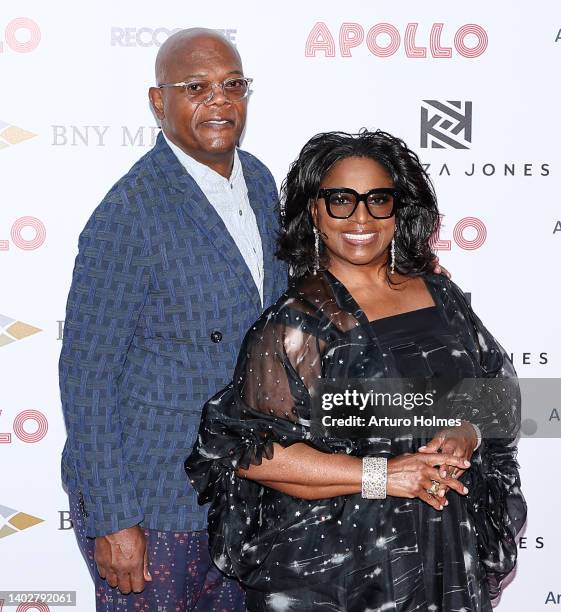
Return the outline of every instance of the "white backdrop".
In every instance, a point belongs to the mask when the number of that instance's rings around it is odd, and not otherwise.
[[[558,258],[561,237],[560,188],[559,62],[561,54],[561,4],[555,0],[447,2],[373,2],[321,0],[271,2],[217,0],[207,3],[129,1],[88,3],[3,0],[0,10],[0,386],[0,590],[77,590],[79,612],[94,610],[92,584],[67,522],[61,522],[68,504],[59,482],[59,459],[65,436],[58,393],[57,364],[61,344],[60,329],[80,230],[109,187],[150,147],[155,123],[148,106],[147,89],[153,82],[153,63],[159,45],[174,29],[200,25],[224,30],[240,49],[246,74],[255,80],[243,146],[269,165],[279,184],[303,143],[317,131],[381,128],[401,137],[429,164],[444,217],[439,254],[488,327],[512,354],[520,377],[560,377]],[[520,547],[518,575],[504,591],[500,611],[549,611],[561,590],[558,471],[561,454],[559,439],[522,439],[519,456],[530,515]],[[466,118],[454,135],[458,119],[436,110],[438,102]],[[422,147],[421,131],[427,133],[427,147]],[[431,146],[445,140],[444,149]]]

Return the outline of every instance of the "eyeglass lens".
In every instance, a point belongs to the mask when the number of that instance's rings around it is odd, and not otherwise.
[[[333,216],[340,218],[347,218],[352,215],[357,205],[357,198],[355,194],[342,192],[337,192],[329,195],[327,203]],[[392,194],[388,193],[371,193],[366,199],[366,204],[371,215],[378,218],[382,218],[390,216],[394,206],[394,198]]]
[[[249,86],[247,80],[240,78],[238,79],[229,79],[225,81],[220,85],[226,98],[232,101],[237,101],[243,99],[247,94]],[[213,94],[213,83],[209,81],[204,81],[191,81],[186,87],[186,95],[194,102],[203,102],[209,99]]]

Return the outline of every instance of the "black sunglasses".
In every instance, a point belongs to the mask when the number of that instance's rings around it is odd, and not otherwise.
[[[318,197],[325,199],[327,212],[332,217],[338,219],[346,219],[352,216],[356,210],[360,202],[364,201],[366,207],[369,213],[373,218],[380,219],[385,219],[393,217],[398,198],[398,191],[392,188],[375,188],[363,194],[349,188],[323,188],[318,190]]]

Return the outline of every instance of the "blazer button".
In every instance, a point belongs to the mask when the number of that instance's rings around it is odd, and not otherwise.
[[[217,330],[216,330],[211,333],[210,337],[212,341],[212,342],[217,343],[221,342],[223,336],[221,332]]]

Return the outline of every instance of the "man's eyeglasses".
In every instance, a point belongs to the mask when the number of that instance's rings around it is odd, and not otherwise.
[[[371,190],[364,194],[360,194],[354,190],[349,188],[323,188],[318,190],[318,197],[325,200],[327,212],[331,217],[339,219],[345,219],[349,218],[353,215],[362,200],[372,218],[381,219],[391,218],[394,214],[398,198],[398,191],[392,188],[376,188]]]
[[[254,79],[243,77],[235,77],[227,79],[221,83],[202,80],[198,80],[166,84],[159,84],[157,88],[166,88],[183,87],[188,100],[196,104],[207,104],[213,99],[216,85],[222,90],[223,94],[229,101],[234,102],[244,99],[250,92],[249,88]]]

